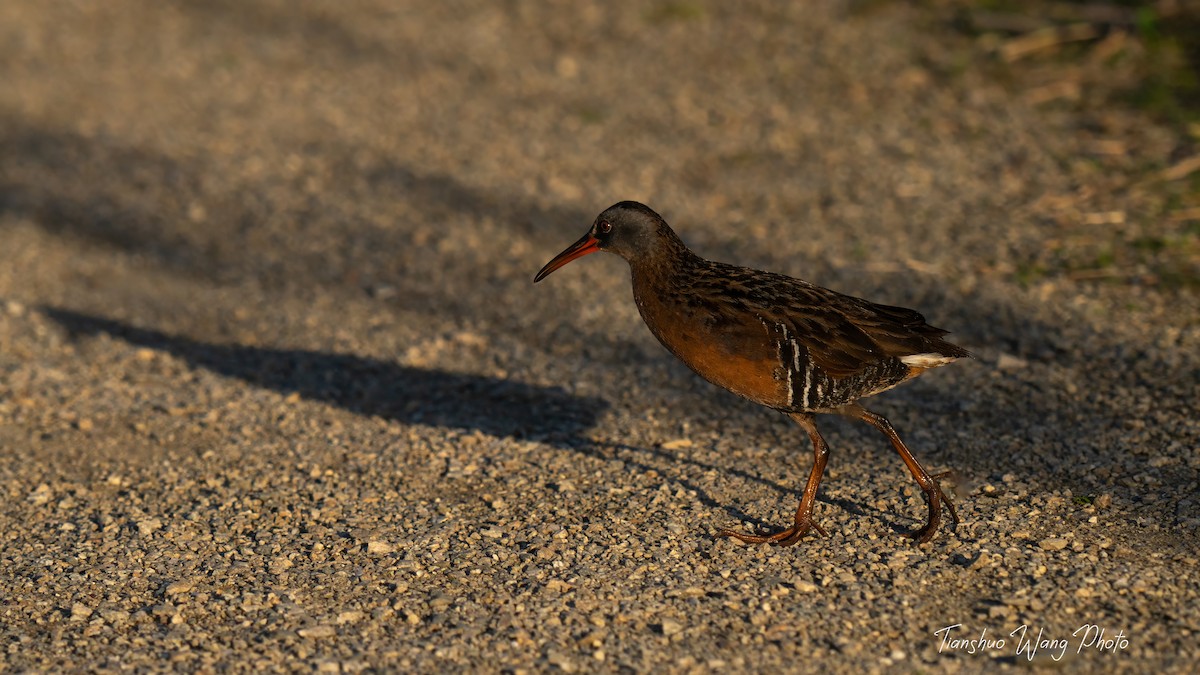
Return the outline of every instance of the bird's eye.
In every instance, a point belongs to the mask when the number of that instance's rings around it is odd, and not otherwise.
[[[600,221],[597,225],[597,229],[598,233],[602,234],[606,234],[610,232],[612,228],[612,224],[607,221]]]

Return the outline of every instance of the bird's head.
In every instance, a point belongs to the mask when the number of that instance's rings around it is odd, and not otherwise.
[[[632,263],[636,261],[656,256],[668,251],[686,250],[664,220],[650,208],[636,201],[623,201],[608,208],[597,217],[587,232],[576,242],[549,261],[537,274],[534,279],[535,283],[573,260],[597,251],[606,251],[619,255]]]

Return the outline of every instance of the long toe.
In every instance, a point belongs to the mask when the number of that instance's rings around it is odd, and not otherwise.
[[[940,484],[940,480],[948,477],[953,479],[958,475],[953,471],[946,471],[930,476],[934,481],[934,486],[942,504],[945,506],[954,526],[957,526],[960,522],[952,502],[942,489]]]
[[[929,515],[927,523],[921,528],[911,535],[920,543],[925,543],[929,541],[934,537],[941,522],[941,514],[940,503],[945,503],[945,501],[935,495],[934,497],[939,503],[930,503]]]
[[[937,530],[940,523],[940,519],[936,518],[930,520],[925,526],[910,535],[919,543],[926,543],[932,540]]]
[[[717,537],[730,537],[747,544],[758,544],[767,543],[780,546],[791,546],[798,542],[810,532],[814,530],[823,536],[827,536],[826,531],[819,525],[811,521],[805,521],[796,523],[787,529],[771,535],[752,535],[728,529],[723,529],[717,533]]]
[[[949,514],[954,527],[957,527],[960,521],[955,510],[953,502],[947,497],[940,487],[937,488],[938,496]]]
[[[953,504],[939,489],[940,497],[952,521],[953,527],[957,527],[960,521]]]
[[[780,533],[773,535],[761,535],[749,534],[729,529],[722,529],[715,535],[718,537],[725,537],[732,538],[747,544],[757,544],[773,542],[775,537],[778,537]]]

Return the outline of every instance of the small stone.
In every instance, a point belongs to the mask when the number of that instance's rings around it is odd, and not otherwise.
[[[28,495],[27,500],[33,504],[38,506],[46,504],[53,499],[53,493],[50,487],[46,484],[42,483]]]
[[[396,287],[386,284],[380,284],[368,288],[368,293],[374,298],[380,300],[387,300],[397,296],[399,291]]]
[[[15,300],[7,300],[5,304],[5,309],[8,314],[13,317],[22,317],[25,313],[26,309],[24,304]]]
[[[1096,508],[1107,508],[1111,506],[1112,502],[1112,495],[1106,493],[1098,496],[1093,503]]]
[[[354,610],[340,612],[335,619],[338,624],[345,624],[359,622],[364,616],[364,612],[355,610]]]
[[[161,617],[170,617],[175,615],[179,612],[175,606],[168,602],[155,606],[151,608],[151,614]]]
[[[575,59],[569,56],[560,56],[555,64],[555,71],[558,76],[567,79],[575,78],[579,71],[579,64]]]
[[[162,521],[158,518],[148,518],[137,522],[137,527],[141,535],[147,536],[162,528],[163,526]]]
[[[452,337],[458,343],[471,347],[484,348],[489,345],[489,340],[487,336],[483,334],[471,331],[457,331]]]
[[[664,619],[661,624],[661,629],[664,636],[671,636],[680,633],[684,630],[684,626],[680,623],[671,619]]]
[[[661,447],[665,450],[674,450],[693,447],[693,442],[689,439],[677,439],[668,441],[662,443]]]
[[[1001,354],[997,361],[997,367],[1001,370],[1020,370],[1028,367],[1029,363],[1025,360],[1013,355],[1007,354]]]
[[[803,593],[812,593],[818,591],[818,586],[810,581],[796,581],[794,585],[796,590]]]
[[[552,649],[547,652],[547,661],[552,665],[557,667],[563,671],[568,673],[575,672],[576,669],[574,664],[567,655],[556,649]]]
[[[123,623],[128,621],[130,617],[129,612],[122,610],[105,610],[101,612],[101,616],[107,621],[114,624]]]
[[[494,528],[488,528],[481,531],[480,534],[485,537],[496,539],[503,537],[503,533],[501,530]]]
[[[94,427],[94,423],[89,419],[86,418],[78,420],[75,424],[76,428],[81,431],[91,431]]]
[[[1052,537],[1040,540],[1039,545],[1042,549],[1050,551],[1056,551],[1064,549],[1069,544],[1068,540],[1063,538]]]
[[[81,603],[73,603],[71,610],[70,619],[73,621],[84,621],[88,619],[94,611],[89,607]]]
[[[375,554],[388,554],[394,552],[394,547],[390,544],[383,541],[374,540],[367,543],[367,552]]]
[[[193,583],[185,580],[179,580],[168,585],[165,590],[165,594],[169,596],[187,593],[193,589]]]
[[[314,639],[334,637],[336,634],[336,629],[332,626],[323,624],[299,629],[297,632],[302,637]]]

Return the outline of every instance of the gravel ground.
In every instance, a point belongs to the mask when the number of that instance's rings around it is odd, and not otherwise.
[[[215,0],[75,2],[8,0],[0,5],[0,609],[0,671],[709,671],[968,672],[1042,665],[1077,671],[1186,672],[1200,659],[1198,598],[1200,305],[1193,291],[1020,273],[1070,223],[1110,228],[1087,211],[1138,210],[1080,161],[1069,115],[1041,111],[969,67],[946,73],[941,37],[900,2],[860,12],[843,3],[664,3],[419,3]],[[638,319],[623,262],[603,255],[575,263],[534,288],[531,275],[619,198],[653,205],[700,254],[803,277],[838,290],[920,309],[977,355],[875,400],[932,471],[955,470],[961,526],[920,547],[902,536],[925,516],[921,495],[884,439],[866,425],[822,419],[833,453],[815,513],[830,535],[781,550],[713,538],[719,528],[781,525],[789,519],[811,459],[806,439],[788,419],[705,385],[659,347]],[[1134,118],[1122,127],[1140,151],[1157,152],[1164,134]]]

